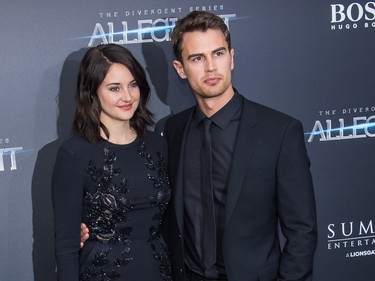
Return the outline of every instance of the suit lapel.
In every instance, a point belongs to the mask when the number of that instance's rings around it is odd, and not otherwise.
[[[225,215],[225,227],[228,223],[233,213],[234,208],[238,199],[242,185],[258,139],[259,131],[258,120],[255,107],[252,102],[244,99],[243,109],[237,135],[230,171],[229,173],[227,199]],[[169,151],[173,154],[172,161],[168,164],[174,165],[170,170],[173,175],[172,180],[172,188],[174,191],[174,202],[177,220],[181,233],[183,233],[183,228],[184,224],[183,219],[183,204],[184,154],[186,142],[186,136],[192,120],[192,116],[194,109],[193,107],[180,117],[175,119],[175,122],[171,129],[173,130],[171,139],[169,137],[168,145],[173,147]]]
[[[244,100],[243,112],[241,117],[236,140],[228,181],[226,209],[225,214],[225,225],[226,227],[230,220],[241,190],[242,185],[257,142],[259,134],[259,127],[256,113],[256,109],[252,103],[246,100]]]

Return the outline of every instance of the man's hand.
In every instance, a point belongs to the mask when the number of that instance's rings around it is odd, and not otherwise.
[[[83,223],[81,223],[81,236],[80,247],[82,248],[85,242],[89,237],[89,230],[85,224]]]

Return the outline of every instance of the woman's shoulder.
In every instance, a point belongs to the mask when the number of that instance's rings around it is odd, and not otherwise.
[[[144,136],[145,139],[149,141],[161,142],[165,142],[165,138],[160,134],[150,130],[147,130],[145,135]]]
[[[80,136],[73,136],[61,143],[60,149],[61,151],[65,151],[69,153],[74,155],[87,153],[88,151],[92,149],[92,144],[90,144],[87,140]]]
[[[163,153],[165,153],[167,145],[165,138],[159,134],[156,133],[152,131],[147,131],[143,138],[144,141],[146,146],[150,148],[152,148],[159,151]]]

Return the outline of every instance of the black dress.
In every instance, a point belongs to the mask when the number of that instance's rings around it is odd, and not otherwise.
[[[171,197],[166,164],[166,144],[163,138],[149,131],[144,137],[138,138],[131,144],[117,145],[104,141],[94,145],[78,137],[74,137],[63,144],[59,150],[54,169],[52,183],[56,239],[56,256],[59,281],[73,281],[77,280],[104,281],[114,280],[125,281],[164,281],[171,280],[171,270],[165,243],[160,234],[160,228],[165,210]],[[90,229],[90,238],[80,250],[80,222],[85,222]]]

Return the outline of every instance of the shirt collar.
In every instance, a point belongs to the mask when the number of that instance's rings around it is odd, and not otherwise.
[[[226,104],[217,112],[210,118],[215,125],[216,125],[222,129],[223,129],[228,125],[231,120],[233,120],[236,115],[236,114],[242,107],[242,103],[243,99],[241,95],[235,90],[235,92],[233,96],[230,101]],[[193,125],[197,126],[206,117],[197,104],[195,111],[193,119]]]

